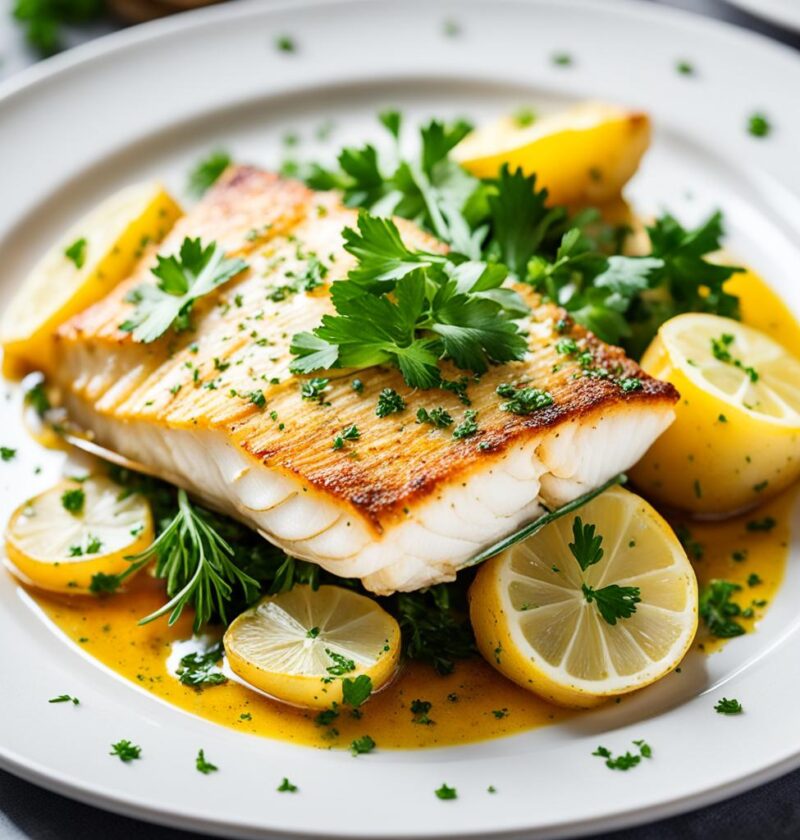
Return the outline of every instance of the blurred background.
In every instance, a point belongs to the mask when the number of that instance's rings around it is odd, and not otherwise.
[[[0,81],[37,61],[84,42],[124,27],[220,2],[239,2],[239,0],[0,0]],[[733,3],[722,0],[642,0],[686,9],[728,21],[762,33],[800,49],[800,32],[782,28],[774,23],[743,11],[740,6],[769,13],[774,4],[760,0],[737,0]]]

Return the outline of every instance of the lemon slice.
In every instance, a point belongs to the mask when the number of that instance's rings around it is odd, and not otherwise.
[[[504,163],[513,171],[520,168],[527,174],[537,173],[537,187],[547,187],[553,204],[579,204],[605,202],[618,196],[623,186],[637,170],[640,161],[650,142],[650,121],[645,113],[628,111],[606,103],[588,102],[534,120],[530,125],[521,125],[514,117],[506,117],[481,127],[467,136],[454,150],[453,157],[475,176],[482,178],[495,178]]]
[[[396,670],[400,652],[400,629],[395,619],[382,609],[374,600],[337,586],[322,586],[315,590],[308,586],[298,585],[288,592],[266,597],[234,620],[225,633],[224,644],[229,666],[235,674],[256,688],[280,700],[296,705],[314,708],[328,708],[333,702],[342,703],[342,678],[355,678],[362,674],[369,675],[374,691],[390,680]]]
[[[108,198],[64,234],[35,266],[7,308],[0,323],[0,341],[4,349],[4,373],[14,375],[34,367],[47,370],[52,367],[54,350],[51,338],[56,328],[69,318],[99,300],[130,273],[147,243],[161,241],[182,211],[159,183],[146,183],[129,187]]]
[[[676,419],[630,474],[649,497],[678,508],[705,515],[731,514],[762,502],[800,477],[800,361],[765,333],[734,320],[708,314],[683,314],[664,323],[642,359],[642,367],[653,376],[673,382],[682,397],[676,407]]]
[[[479,649],[488,662],[519,685],[557,704],[580,708],[591,707],[606,698],[627,693],[658,680],[678,665],[692,642],[697,626],[697,584],[693,569],[676,537],[661,516],[646,502],[629,491],[614,487],[587,503],[573,515],[563,517],[482,565],[469,592],[470,615]],[[573,530],[593,527],[603,553],[599,560],[584,571],[569,546],[578,544]]]
[[[25,582],[46,590],[73,593],[88,593],[95,574],[118,575],[129,568],[126,557],[143,551],[153,540],[153,523],[149,504],[143,496],[136,494],[124,495],[119,485],[104,477],[92,477],[80,482],[64,481],[24,503],[11,515],[6,532],[6,551],[11,570]]]

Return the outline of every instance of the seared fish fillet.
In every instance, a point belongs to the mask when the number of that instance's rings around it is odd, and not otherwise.
[[[584,376],[579,364],[556,352],[557,323],[565,313],[523,289],[533,309],[529,324],[530,352],[525,361],[495,367],[467,388],[479,427],[475,435],[457,441],[451,431],[415,422],[417,409],[443,406],[459,424],[467,408],[454,391],[410,391],[397,370],[386,368],[334,373],[321,402],[301,398],[303,380],[289,373],[291,335],[314,327],[330,307],[325,284],[345,276],[353,261],[342,248],[342,228],[355,225],[355,212],[341,206],[335,195],[310,191],[305,186],[250,167],[232,168],[198,206],[178,223],[159,251],[175,254],[185,236],[214,240],[249,262],[250,270],[198,301],[193,312],[194,331],[167,335],[150,344],[139,344],[118,328],[132,310],[124,296],[141,282],[152,282],[153,253],[147,254],[133,276],[100,302],[61,327],[58,378],[72,416],[106,446],[150,466],[215,507],[246,522],[288,553],[314,562],[340,576],[360,579],[373,593],[408,591],[450,579],[471,556],[554,506],[560,506],[634,464],[671,421],[677,393],[670,385],[648,377],[621,352],[574,327],[570,335],[586,338],[598,363],[641,381],[643,387],[626,392],[614,381]],[[499,383],[525,381],[552,392],[554,404],[524,417],[503,411],[495,389]],[[379,419],[374,410],[383,388],[394,388],[407,402],[405,411]],[[405,241],[430,250],[444,247],[409,223],[399,222]],[[313,271],[326,282],[311,292],[294,291],[298,280]],[[334,450],[333,439],[353,423],[361,437]],[[253,404],[252,392],[264,393],[265,406]],[[360,393],[351,386],[355,375],[364,383]],[[452,381],[464,373],[453,368],[445,372]]]

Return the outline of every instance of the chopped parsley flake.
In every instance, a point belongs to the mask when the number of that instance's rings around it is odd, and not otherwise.
[[[224,646],[220,643],[204,652],[193,652],[183,656],[180,660],[176,673],[181,683],[198,688],[223,684],[228,680],[216,665],[223,659]]]
[[[460,424],[454,428],[452,435],[454,439],[459,440],[468,438],[473,436],[478,432],[477,413],[475,410],[467,409],[464,414],[464,418]]]
[[[205,759],[204,750],[200,749],[196,757],[195,765],[198,772],[207,775],[217,771],[218,767]]]
[[[351,753],[355,756],[372,752],[375,749],[376,745],[375,741],[369,735],[365,735],[352,741],[350,747]]]
[[[64,254],[66,258],[73,262],[77,269],[81,269],[85,263],[87,244],[86,238],[79,238],[64,250]]]
[[[15,458],[18,450],[4,446],[0,446],[0,458],[4,462],[8,462]]]
[[[634,754],[629,751],[616,757],[604,746],[600,746],[591,754],[605,759],[605,763],[608,768],[614,770],[627,771],[640,764],[642,758],[652,758],[652,748],[645,742],[641,740],[633,741],[633,744],[639,748],[639,754]]]
[[[276,790],[279,792],[287,792],[294,793],[298,791],[298,787],[294,784],[290,782],[288,778],[284,777],[281,783]]]
[[[723,697],[722,699],[718,701],[714,707],[717,713],[725,715],[734,715],[743,713],[743,708],[740,702],[736,699],[728,699]]]
[[[79,699],[68,694],[63,694],[52,698],[48,700],[48,703],[53,704],[69,702],[76,706],[80,704]]]
[[[423,725],[433,725],[434,721],[429,717],[429,713],[432,706],[431,702],[419,699],[414,699],[410,705],[410,710],[413,716],[412,723]]]
[[[518,128],[523,128],[531,126],[536,121],[536,114],[534,110],[528,107],[522,107],[515,112],[513,116],[513,121]]]
[[[85,505],[85,491],[81,488],[72,488],[64,492],[61,497],[62,506],[71,514],[76,516],[82,513]]]
[[[757,112],[750,115],[748,119],[748,130],[751,135],[755,137],[762,138],[768,136],[772,129],[769,119],[762,113]]]
[[[563,52],[552,54],[551,61],[554,65],[564,67],[573,65],[573,58],[569,53]]]
[[[393,389],[389,388],[384,388],[379,395],[375,411],[376,416],[383,418],[393,413],[398,413],[403,411],[406,407],[405,399]]]
[[[767,532],[772,530],[776,526],[777,522],[772,516],[766,516],[761,519],[751,520],[746,523],[746,530],[752,532]]]
[[[302,383],[301,388],[301,393],[302,399],[322,403],[325,391],[327,390],[330,380],[326,378],[320,378],[316,377]]]
[[[263,391],[258,390],[254,390],[248,394],[248,398],[249,402],[255,406],[260,409],[264,409],[267,403],[266,398]]]
[[[744,627],[735,619],[742,614],[741,606],[731,600],[732,596],[743,588],[740,585],[726,580],[713,579],[701,591],[699,601],[699,612],[705,623],[711,635],[720,638],[731,638],[742,635],[746,632]]]
[[[275,42],[276,49],[281,52],[290,53],[295,53],[297,50],[297,45],[293,38],[287,35],[282,35],[277,38]]]
[[[426,423],[435,427],[435,428],[442,429],[452,425],[453,421],[452,416],[442,407],[435,407],[429,411],[422,406],[417,410],[416,419],[417,423],[421,424]]]
[[[437,798],[441,800],[455,800],[458,796],[456,789],[447,785],[446,783],[443,783],[440,788],[436,789],[434,792]]]
[[[711,343],[712,353],[716,359],[725,363],[736,367],[744,372],[754,384],[759,380],[759,375],[754,368],[747,366],[739,359],[734,357],[729,350],[735,339],[734,335],[725,333],[718,338],[712,338]]]
[[[110,755],[119,757],[122,762],[128,763],[141,757],[141,747],[135,745],[127,739],[123,739],[111,745],[112,749]]]
[[[527,415],[553,404],[554,400],[551,394],[540,389],[527,387],[518,388],[506,382],[497,386],[496,392],[499,396],[507,398],[507,402],[501,403],[500,407],[502,411],[520,415]]]
[[[691,76],[695,75],[695,68],[693,64],[686,60],[679,60],[675,66],[676,71],[680,74],[686,76]]]
[[[326,668],[327,672],[332,676],[342,676],[355,670],[356,668],[355,662],[339,653],[326,648],[325,652],[335,664]]]

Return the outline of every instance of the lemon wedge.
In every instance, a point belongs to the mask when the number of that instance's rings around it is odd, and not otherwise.
[[[400,628],[396,621],[372,599],[337,586],[321,586],[315,590],[305,585],[297,585],[290,591],[266,597],[234,620],[225,633],[224,645],[229,666],[244,681],[271,696],[288,703],[311,708],[325,708],[343,701],[343,679],[369,675],[374,691],[389,681],[396,671],[400,653]]]
[[[0,338],[4,351],[4,373],[15,376],[27,369],[36,368],[47,370],[52,367],[54,350],[51,338],[56,328],[69,318],[99,300],[129,274],[148,243],[161,241],[181,213],[181,209],[159,183],[145,183],[123,189],[95,208],[61,237],[35,266],[7,308],[0,323]]]
[[[552,204],[602,203],[616,198],[624,185],[634,174],[644,153],[649,145],[651,132],[649,118],[645,113],[628,111],[606,103],[588,102],[578,104],[564,111],[548,114],[523,125],[513,117],[505,117],[479,128],[463,139],[453,151],[453,157],[472,174],[481,178],[495,178],[504,163],[513,171],[520,167],[526,175],[537,174],[537,187],[547,187]]]
[[[6,552],[11,571],[25,582],[46,590],[79,594],[90,592],[94,575],[119,575],[130,567],[125,557],[141,552],[152,542],[154,535],[151,511],[147,500],[139,494],[124,495],[119,485],[104,477],[91,477],[80,482],[67,479],[24,503],[11,515],[6,532]]]
[[[581,507],[575,514],[558,519],[534,535],[483,564],[469,592],[470,614],[479,650],[487,661],[511,680],[556,704],[588,709],[610,697],[627,693],[660,679],[679,664],[693,640],[697,627],[697,585],[694,571],[674,533],[660,515],[643,499],[621,488],[612,488]]]
[[[676,419],[630,474],[647,495],[668,505],[703,515],[731,514],[753,506],[775,494],[800,477],[800,360],[766,334],[741,322],[708,314],[683,314],[664,323],[642,359],[642,367],[653,376],[673,382],[682,397],[676,407]]]

